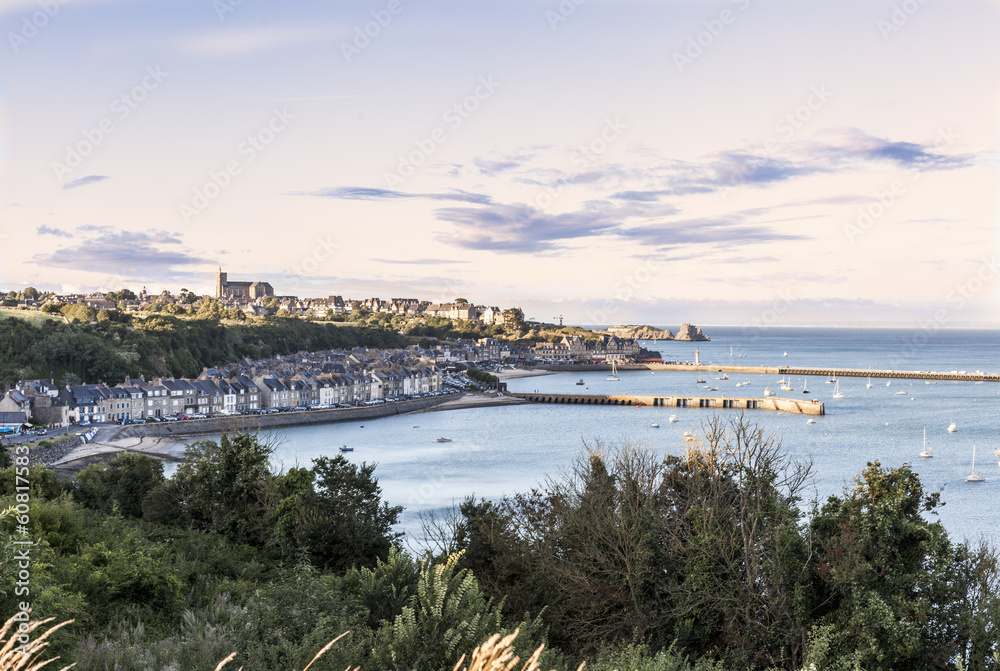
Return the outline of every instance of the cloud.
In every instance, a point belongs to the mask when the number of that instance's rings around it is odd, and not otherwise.
[[[61,229],[44,225],[38,227],[37,232],[40,235],[50,235],[58,237],[73,238],[73,234]]]
[[[551,251],[557,248],[560,241],[586,237],[601,233],[618,225],[619,221],[600,211],[582,211],[555,215],[547,214],[531,206],[522,204],[495,204],[482,208],[461,207],[445,208],[434,211],[438,219],[454,224],[455,228],[452,232],[438,234],[437,239],[441,242],[466,249],[485,250],[512,253],[526,253]]]
[[[129,231],[93,226],[77,228],[78,232],[86,229],[97,234],[74,245],[58,249],[50,253],[41,253],[34,255],[33,260],[37,265],[131,277],[142,277],[154,280],[173,277],[175,267],[208,263],[212,260],[197,257],[179,249],[163,249],[164,246],[180,245],[181,241],[177,234],[160,230],[140,231]]]
[[[87,175],[65,183],[62,187],[63,190],[68,190],[84,186],[102,181],[108,179],[108,176],[100,175]]]
[[[378,188],[354,187],[339,187],[309,192],[301,192],[293,195],[308,195],[334,199],[351,200],[378,200],[411,199],[445,200],[483,204],[489,204],[493,201],[489,196],[458,190],[454,190],[448,193],[408,193]]]
[[[477,158],[472,161],[482,175],[494,175],[516,169],[522,166],[524,161],[530,158],[529,156],[512,156],[504,158],[493,158],[489,159],[483,158]]]
[[[779,241],[808,239],[805,236],[781,232],[766,226],[747,223],[738,215],[728,217],[688,219],[641,226],[618,232],[623,237],[649,246],[670,247],[692,244],[712,244],[728,246],[750,243],[767,243]]]

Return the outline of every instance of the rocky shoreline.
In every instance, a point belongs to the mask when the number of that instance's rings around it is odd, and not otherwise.
[[[668,330],[661,330],[650,326],[640,325],[629,325],[609,327],[604,333],[621,338],[627,338],[639,340],[661,340],[695,342],[706,342],[710,340],[699,327],[685,322],[675,335]]]

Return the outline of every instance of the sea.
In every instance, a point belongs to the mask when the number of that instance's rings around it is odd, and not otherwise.
[[[944,504],[931,519],[939,519],[954,540],[1000,540],[1000,384],[871,378],[840,378],[841,399],[832,399],[835,385],[820,377],[791,379],[792,392],[780,391],[779,376],[728,374],[729,380],[716,379],[722,373],[619,371],[620,381],[606,381],[607,372],[561,373],[508,380],[509,391],[584,394],[675,394],[761,397],[768,386],[779,397],[823,400],[827,413],[810,424],[805,416],[767,411],[747,411],[748,418],[779,439],[790,459],[813,464],[803,507],[843,492],[870,461],[893,467],[909,462],[928,492],[939,492]],[[430,514],[441,519],[468,495],[496,500],[562,478],[591,445],[642,444],[659,453],[684,454],[684,431],[698,432],[712,414],[730,418],[735,410],[538,404],[419,413],[365,421],[283,429],[275,434],[274,468],[308,466],[319,455],[337,455],[342,444],[355,448],[344,456],[353,461],[373,464],[386,502],[405,507],[398,526],[411,550],[419,551],[430,543],[424,529]],[[703,327],[711,342],[643,341],[644,347],[660,352],[664,361],[695,361],[720,364],[997,373],[1000,368],[1000,331],[821,327],[718,327]],[[973,470],[973,445],[976,449],[975,469],[986,481],[972,484],[964,480]],[[921,459],[925,431],[934,458]],[[946,431],[953,421],[958,431]]]

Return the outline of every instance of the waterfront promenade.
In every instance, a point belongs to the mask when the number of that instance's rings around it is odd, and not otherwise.
[[[644,363],[640,364],[618,364],[618,370],[640,370],[706,373],[722,372],[726,373],[774,375],[780,376],[853,377],[891,379],[940,380],[979,382],[1000,382],[1000,375],[977,372],[906,371],[894,370],[856,369],[841,368],[748,366],[706,364],[671,363]],[[602,364],[576,364],[562,365],[539,365],[538,368],[553,372],[566,372],[605,371],[610,370],[610,365]]]

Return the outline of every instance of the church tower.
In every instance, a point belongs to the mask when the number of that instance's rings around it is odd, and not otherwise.
[[[225,295],[225,290],[227,283],[227,273],[222,272],[220,265],[217,275],[216,298],[219,299],[223,298]]]

